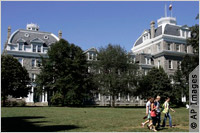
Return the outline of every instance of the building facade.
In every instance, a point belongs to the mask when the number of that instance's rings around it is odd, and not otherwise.
[[[189,29],[189,28],[190,27],[177,25],[176,18],[172,17],[163,17],[157,20],[157,28],[155,28],[155,23],[153,20],[150,24],[150,29],[144,31],[141,35],[135,42],[133,46],[132,51],[136,56],[136,60],[139,64],[141,71],[145,74],[153,67],[162,67],[168,75],[169,77],[173,75],[178,68],[178,66],[181,70],[181,65],[180,65],[183,58],[186,54],[193,54],[193,49],[190,45],[188,46],[187,47],[186,41],[191,35],[191,33]]]
[[[168,75],[169,77],[173,75],[178,68],[181,69],[181,62],[183,58],[187,54],[193,54],[193,48],[186,45],[186,41],[190,36],[191,32],[189,31],[189,27],[177,25],[176,18],[172,17],[163,17],[157,20],[157,27],[155,27],[155,23],[153,20],[150,24],[150,29],[145,30],[135,42],[131,50],[132,51],[128,53],[131,57],[131,63],[136,63],[139,65],[139,69],[145,76],[152,67],[162,67]],[[27,98],[18,98],[26,101],[27,105],[35,105],[44,106],[48,105],[48,96],[47,92],[42,93],[40,96],[34,95],[35,81],[37,75],[40,71],[41,56],[47,58],[47,51],[49,47],[52,44],[58,41],[62,38],[62,32],[59,30],[58,37],[52,33],[48,32],[43,32],[39,30],[39,26],[35,24],[27,24],[26,29],[21,29],[17,30],[11,34],[11,29],[12,28],[8,27],[8,35],[6,44],[4,49],[6,53],[18,59],[18,60],[27,70],[32,81],[31,85],[32,87],[31,92],[29,93]],[[120,92],[116,98],[116,106],[141,106],[145,105],[145,101],[129,94],[121,96]],[[98,92],[94,92],[94,104],[101,106],[105,106],[110,105],[111,101],[111,97],[106,95],[101,94],[99,90]],[[92,61],[96,61],[98,56],[98,52],[96,48],[90,48],[84,52],[86,56],[88,62]],[[187,99],[183,96],[182,100],[184,103]],[[92,71],[88,67],[88,72]]]
[[[59,38],[55,35],[52,33],[39,31],[39,26],[35,24],[27,24],[26,29],[19,29],[17,30],[11,34],[11,29],[12,28],[8,27],[8,33],[7,42],[6,42],[4,51],[7,54],[11,55],[17,59],[21,64],[21,65],[25,67],[28,72],[30,77],[32,81],[31,85],[32,87],[30,92],[29,93],[27,98],[18,98],[26,101],[27,105],[39,105],[43,106],[48,105],[47,98],[47,92],[44,92],[42,95],[38,96],[34,95],[35,81],[36,77],[40,72],[41,56],[46,58],[47,56],[46,54],[49,46],[57,41],[62,37],[62,34],[59,30]]]

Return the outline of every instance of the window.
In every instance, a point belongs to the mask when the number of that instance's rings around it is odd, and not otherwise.
[[[178,44],[176,44],[176,51],[180,52],[180,45]]]
[[[177,69],[181,70],[181,61],[177,61]]]
[[[32,59],[32,68],[36,67],[36,60],[34,59]]]
[[[36,52],[36,45],[33,45],[33,52]]]
[[[22,43],[19,43],[19,51],[22,51],[23,45]]]
[[[42,46],[38,45],[38,52],[41,52],[41,47]]]
[[[185,33],[186,32],[182,31],[182,36],[185,37]]]
[[[160,68],[160,60],[158,60],[158,68]]]
[[[171,49],[171,45],[169,44],[167,44],[167,50],[170,50]]]
[[[148,51],[148,53],[151,53],[151,48],[149,48]]]
[[[39,58],[37,61],[37,67],[40,67],[41,65],[41,60]]]
[[[10,50],[15,50],[14,46],[10,46]]]
[[[92,60],[92,56],[93,55],[89,54],[89,60]]]
[[[171,60],[169,60],[169,69],[173,69],[173,65]]]
[[[29,37],[29,34],[27,33],[24,34],[25,37]]]
[[[157,44],[157,50],[159,53],[160,49],[160,44],[161,43]]]
[[[23,66],[23,59],[22,58],[18,58],[19,63]]]
[[[44,39],[48,39],[48,36],[46,35],[45,34]]]

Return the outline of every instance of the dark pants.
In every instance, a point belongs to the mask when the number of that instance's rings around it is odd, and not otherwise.
[[[161,113],[159,111],[156,116],[157,118],[157,123],[158,123],[157,127],[160,127],[161,119]]]
[[[155,116],[156,117],[152,117],[153,125],[154,126],[156,126],[157,121],[157,117]]]

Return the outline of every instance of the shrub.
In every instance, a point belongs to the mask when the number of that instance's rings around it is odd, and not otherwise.
[[[56,94],[52,96],[51,99],[51,104],[53,105],[62,106],[63,97],[62,94],[58,93],[54,93]]]

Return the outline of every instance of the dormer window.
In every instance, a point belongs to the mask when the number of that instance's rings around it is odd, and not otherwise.
[[[48,36],[46,35],[45,34],[44,39],[48,39]]]
[[[36,45],[33,45],[33,47],[32,51],[35,52],[36,52]]]
[[[22,51],[23,47],[23,43],[19,43],[19,51]]]
[[[41,51],[41,47],[42,46],[38,45],[38,50],[36,51],[40,53]]]
[[[24,34],[25,37],[29,37],[29,34],[27,33]]]

